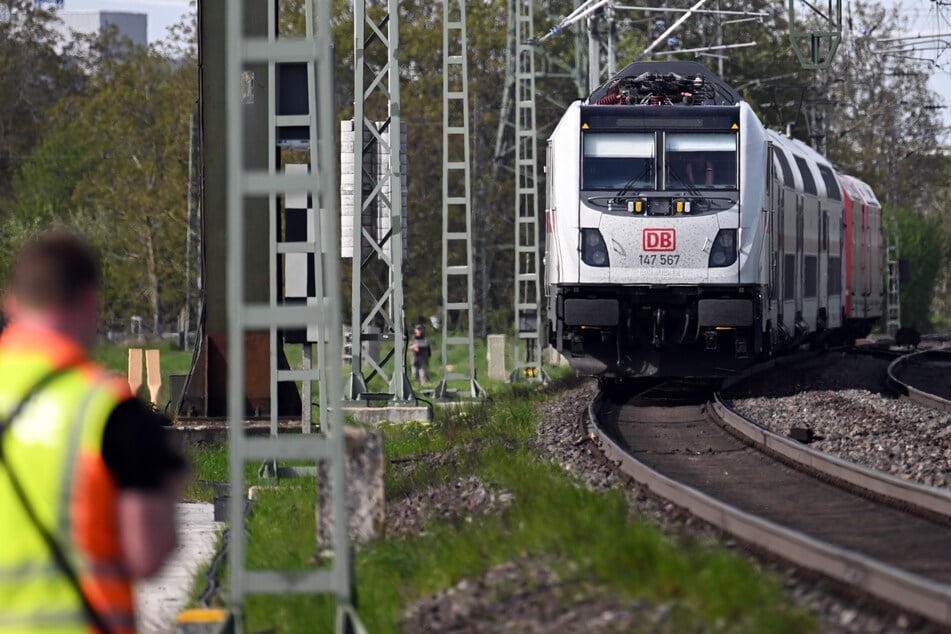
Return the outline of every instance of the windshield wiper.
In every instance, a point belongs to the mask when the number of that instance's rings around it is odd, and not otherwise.
[[[674,171],[670,174],[679,181],[680,189],[684,190],[691,196],[699,198],[701,196],[700,191],[696,185],[687,183],[686,179],[682,176]],[[671,190],[669,179],[667,189]]]
[[[645,166],[639,175],[629,180],[615,195],[615,200],[619,202],[626,196],[633,192],[636,184],[649,175],[652,165],[653,158],[652,161],[645,164]]]

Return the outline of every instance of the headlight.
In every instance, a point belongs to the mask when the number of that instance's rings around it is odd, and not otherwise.
[[[596,267],[607,267],[610,265],[608,251],[604,240],[599,230],[591,228],[583,228],[581,231],[581,242],[582,246],[581,253],[582,261],[586,264]]]
[[[737,259],[737,242],[736,237],[737,233],[737,229],[721,229],[717,234],[710,252],[708,265],[710,268],[725,267],[735,263]]]

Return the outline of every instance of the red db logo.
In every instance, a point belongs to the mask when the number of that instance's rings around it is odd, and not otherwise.
[[[676,236],[675,229],[667,228],[647,228],[643,230],[643,251],[676,251]]]

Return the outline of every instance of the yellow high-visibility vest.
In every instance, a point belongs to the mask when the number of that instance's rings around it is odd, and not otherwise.
[[[108,376],[103,369],[88,360],[82,346],[60,334],[14,323],[0,337],[0,418],[5,419],[29,390],[54,368],[69,367],[30,398],[2,438],[4,459],[17,477],[40,522],[54,535],[79,579],[84,594],[113,634],[129,634],[135,632],[133,594],[130,578],[121,563],[117,510],[118,487],[101,456],[104,425],[117,405],[130,396],[127,385]],[[83,634],[97,631],[89,622],[77,590],[57,564],[42,537],[30,521],[12,487],[6,470],[0,468],[0,589],[0,633],[35,634]]]

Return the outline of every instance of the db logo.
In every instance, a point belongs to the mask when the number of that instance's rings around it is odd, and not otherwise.
[[[676,251],[676,236],[675,229],[667,228],[647,228],[643,230],[643,251]]]

